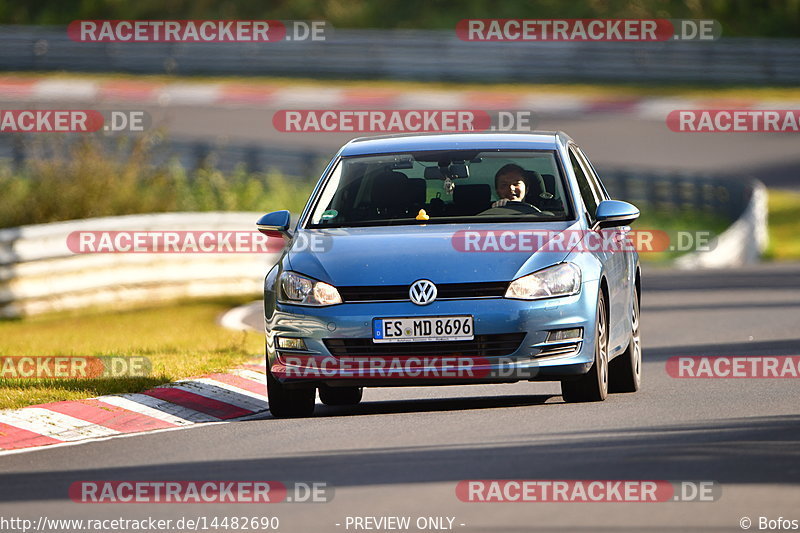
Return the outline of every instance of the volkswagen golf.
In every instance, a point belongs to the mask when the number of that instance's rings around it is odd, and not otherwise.
[[[313,415],[317,394],[325,405],[354,405],[362,399],[363,387],[462,385],[527,381],[559,381],[565,402],[603,401],[609,392],[636,392],[640,387],[642,367],[639,322],[641,275],[638,255],[626,235],[640,211],[631,204],[611,199],[588,158],[572,139],[562,132],[401,135],[354,139],[333,157],[293,226],[288,210],[265,214],[256,224],[260,232],[286,241],[281,257],[266,276],[264,288],[268,401],[274,417],[303,417]]]

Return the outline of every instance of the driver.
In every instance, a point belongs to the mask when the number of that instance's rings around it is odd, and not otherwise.
[[[496,191],[500,199],[493,203],[491,207],[501,207],[506,205],[509,201],[516,202],[522,202],[526,195],[528,189],[528,185],[524,173],[524,169],[518,165],[513,163],[509,163],[500,168],[495,175],[495,185]]]

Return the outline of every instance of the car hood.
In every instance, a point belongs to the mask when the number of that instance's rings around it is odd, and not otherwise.
[[[552,235],[576,227],[578,222],[568,222],[508,223],[445,225],[394,226],[300,230],[293,241],[290,249],[284,258],[283,268],[338,286],[406,285],[423,278],[437,283],[461,283],[491,281],[508,281],[562,261],[569,252],[561,251],[465,252],[458,242],[458,231],[489,231],[524,230],[545,231]]]

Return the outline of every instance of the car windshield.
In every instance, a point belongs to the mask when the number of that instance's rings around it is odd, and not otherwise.
[[[467,151],[461,150],[344,157],[339,161],[316,196],[307,227],[316,228],[436,223],[539,221],[572,220],[571,208],[566,191],[563,175],[554,151]]]

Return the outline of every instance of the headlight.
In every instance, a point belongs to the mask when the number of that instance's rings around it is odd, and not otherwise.
[[[337,289],[329,284],[311,279],[292,272],[282,272],[280,279],[280,294],[279,301],[286,303],[298,304],[316,306],[325,306],[343,303]]]
[[[505,298],[531,300],[572,295],[580,292],[581,280],[581,271],[577,265],[570,263],[562,263],[519,278],[511,282],[505,294]]]

